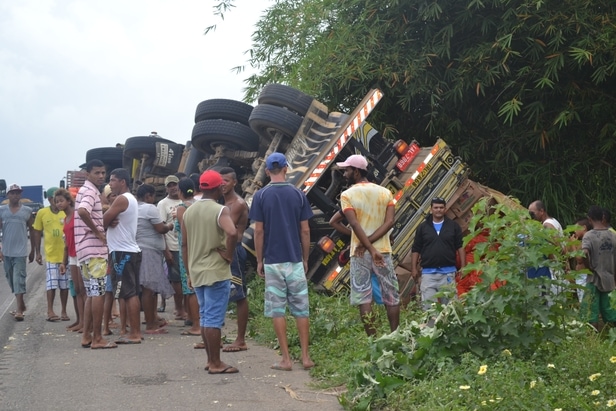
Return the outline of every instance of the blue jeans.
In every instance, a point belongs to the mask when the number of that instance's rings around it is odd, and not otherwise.
[[[197,297],[199,305],[200,321],[200,326],[204,328],[216,328],[221,329],[224,324],[225,316],[228,305],[231,281],[229,280],[220,281],[208,286],[195,287],[195,293]]]

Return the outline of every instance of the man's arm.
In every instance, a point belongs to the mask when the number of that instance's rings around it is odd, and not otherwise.
[[[355,211],[352,209],[348,209],[343,212],[351,228],[359,240],[362,245],[369,251],[372,257],[374,265],[380,266],[384,265],[383,256],[376,249],[369,240],[365,232],[356,217]]]
[[[189,266],[188,262],[189,260],[189,256],[187,244],[188,241],[187,236],[187,231],[183,220],[180,225],[182,236],[182,242],[180,246],[182,250],[182,259],[186,272],[188,280],[188,285],[192,288],[191,280],[190,279]],[[166,251],[168,252],[168,248]]]
[[[106,243],[106,237],[104,231],[99,231],[97,227],[94,223],[88,210],[84,208],[80,208],[76,211],[81,219],[92,232],[96,237],[104,243]]]
[[[33,226],[34,218],[32,214],[31,214],[27,222],[27,228],[29,232],[31,250],[29,256],[29,261],[30,263],[34,261],[35,251],[35,236]],[[39,256],[40,254],[40,246],[38,250]]]
[[[255,221],[254,238],[254,242],[257,261],[257,274],[262,277],[264,277],[263,262],[264,238],[264,226],[263,222]]]
[[[371,243],[373,243],[378,240],[386,234],[387,234],[394,224],[395,214],[395,208],[393,204],[387,206],[385,219],[382,225],[369,236],[368,239]]]
[[[305,273],[307,273],[307,267],[309,255],[310,243],[310,229],[308,220],[304,220],[300,222],[300,228],[301,242],[302,250],[303,264]]]
[[[349,235],[349,237],[352,233],[350,229],[342,223],[342,221],[344,217],[344,215],[341,210],[335,213],[329,221],[329,223],[335,230],[344,235]]]
[[[223,230],[226,234],[226,242],[225,246],[226,250],[223,252],[219,251],[220,255],[229,263],[232,261],[237,243],[237,231],[235,227],[235,224],[231,217],[231,213],[227,207],[223,207],[223,208],[218,220],[218,224]]]
[[[243,235],[248,222],[248,207],[246,203],[240,198],[234,202],[232,209],[230,209],[232,221],[234,221],[236,226],[237,234],[237,241],[241,243]]]
[[[108,211],[103,215],[103,224],[105,229],[113,227],[118,224],[117,217],[128,208],[128,199],[124,195],[119,195],[113,202],[110,207]]]

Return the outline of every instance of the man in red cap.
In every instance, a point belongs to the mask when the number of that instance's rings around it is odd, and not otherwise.
[[[344,177],[351,187],[341,193],[341,208],[352,230],[351,243],[351,304],[358,306],[365,330],[368,335],[376,335],[376,330],[373,323],[372,306],[372,293],[371,272],[375,273],[381,289],[381,297],[386,309],[391,332],[398,328],[400,311],[399,304],[398,284],[391,257],[392,250],[389,238],[389,232],[393,226],[395,209],[392,195],[389,190],[367,180],[368,168],[368,161],[362,155],[350,155],[345,162],[337,163],[338,167],[344,168]]]
[[[207,170],[200,177],[200,187],[203,193],[202,199],[196,202],[185,211],[181,225],[182,237],[182,257],[189,280],[189,287],[194,288],[199,304],[201,332],[208,358],[206,369],[209,374],[226,374],[237,373],[238,369],[220,361],[221,329],[224,323],[228,303],[232,277],[230,267],[237,241],[237,232],[228,207],[216,203],[222,195],[222,186],[225,182],[217,171]]]

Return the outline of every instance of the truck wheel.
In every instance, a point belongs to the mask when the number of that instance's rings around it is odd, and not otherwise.
[[[122,168],[123,149],[114,147],[103,147],[99,148],[95,148],[91,149],[86,152],[86,162],[89,162],[90,160],[97,159],[101,161],[106,165],[109,170],[112,170],[118,168]]]
[[[286,108],[302,117],[305,116],[314,99],[310,96],[302,92],[291,87],[279,84],[267,84],[262,90],[259,96],[258,101],[259,105],[266,104]]]
[[[127,139],[124,146],[124,156],[136,159],[140,159],[144,153],[150,156],[156,156],[156,143],[164,143],[175,146],[178,145],[174,142],[160,137],[144,136],[138,136],[136,137],[132,137]]]
[[[293,112],[283,108],[272,105],[264,104],[259,104],[252,111],[249,122],[252,129],[263,138],[270,142],[272,141],[276,133],[281,132],[287,140],[292,140],[302,124],[303,118]]]
[[[195,123],[196,123],[206,120],[213,120],[218,119],[227,120],[240,123],[248,126],[248,120],[253,109],[253,106],[239,101],[226,99],[208,99],[198,104],[195,115]]]
[[[197,123],[193,128],[191,143],[196,148],[206,153],[214,154],[217,145],[223,145],[231,149],[241,150],[254,152],[258,150],[259,144],[259,137],[247,126],[233,121],[217,119],[219,120],[207,120]]]

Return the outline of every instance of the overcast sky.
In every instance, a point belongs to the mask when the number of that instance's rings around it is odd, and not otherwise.
[[[244,85],[243,81],[250,73],[236,74],[231,68],[246,63],[254,25],[272,0],[235,0],[236,8],[225,14],[225,21],[214,15],[213,6],[217,0],[113,0],[99,1],[41,0],[0,0],[0,124],[1,128],[0,177],[9,184],[57,186],[68,170],[76,169],[85,159],[86,151],[92,148],[114,146],[130,137],[147,135],[154,130],[163,137],[182,144],[190,139],[196,105],[201,101],[213,98],[242,99]],[[204,36],[205,28],[217,23],[217,30]]]

